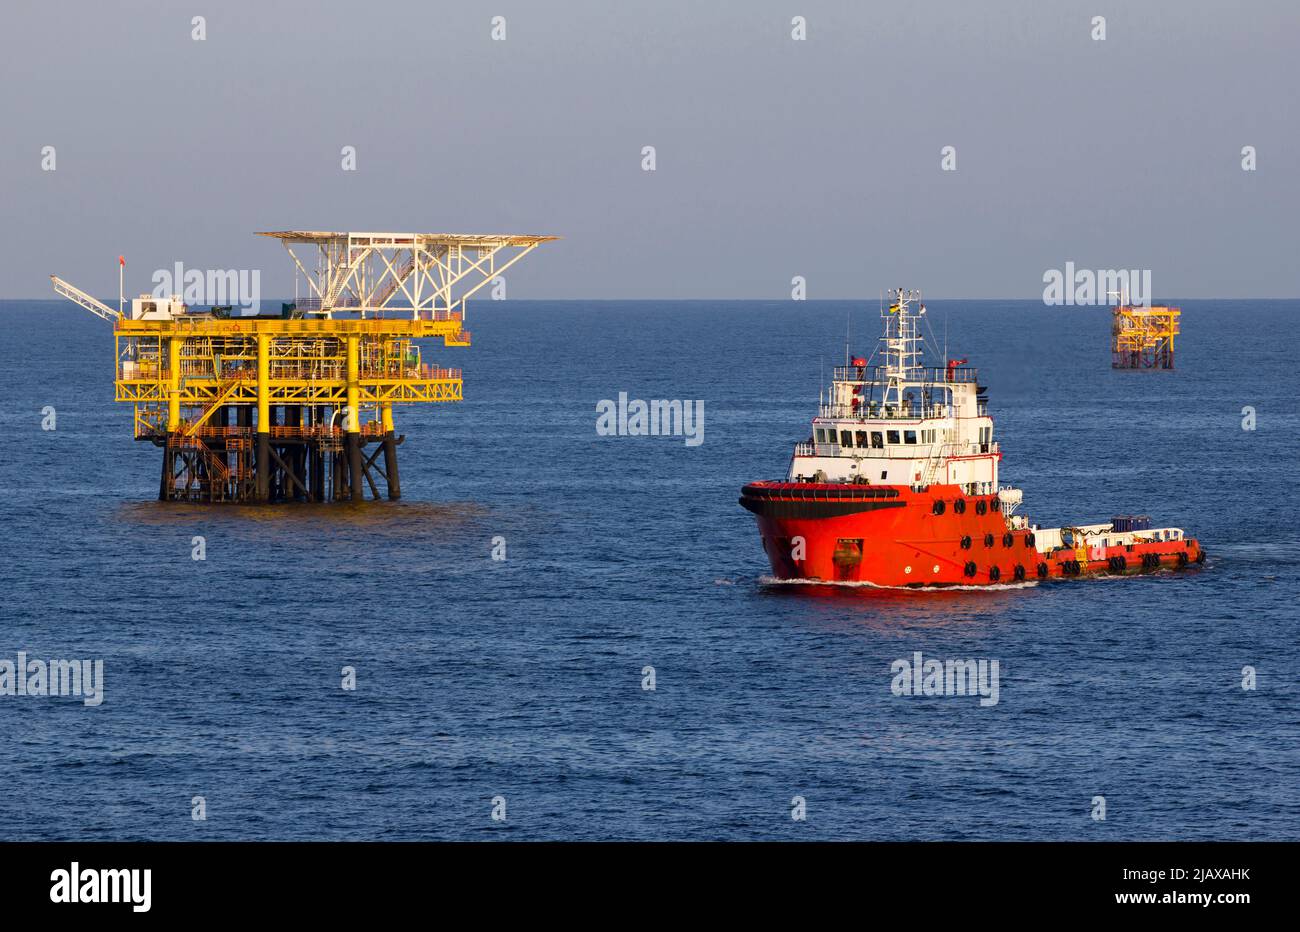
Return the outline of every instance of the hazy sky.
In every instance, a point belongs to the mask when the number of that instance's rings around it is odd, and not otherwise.
[[[895,283],[922,288],[929,296],[1038,297],[1045,270],[1064,267],[1152,269],[1155,297],[1299,296],[1300,127],[1295,104],[1300,77],[1300,4],[1293,0],[1008,0],[1004,1],[710,0],[493,0],[483,3],[232,0],[127,0],[118,3],[5,0],[0,43],[0,297],[49,297],[52,271],[102,296],[117,293],[116,255],[128,257],[128,294],[149,290],[152,271],[180,261],[193,268],[261,269],[265,297],[292,293],[292,269],[279,243],[250,235],[255,230],[298,229],[548,233],[565,239],[541,247],[509,273],[510,298],[785,298],[793,275],[806,277],[809,298],[873,297]],[[1242,146],[1257,147],[1258,171],[1242,171]],[[357,171],[342,171],[340,149],[356,146]],[[941,171],[942,147],[956,147],[957,171]],[[642,171],[642,146],[656,147],[657,171]],[[42,146],[55,146],[56,171],[41,171]],[[506,17],[506,41],[491,40],[492,16]],[[791,40],[793,16],[806,17],[807,41]],[[192,16],[206,16],[206,41],[192,40]],[[1091,39],[1093,16],[1106,16],[1106,41]]]

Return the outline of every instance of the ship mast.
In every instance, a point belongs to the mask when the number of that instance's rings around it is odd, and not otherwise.
[[[887,309],[882,309],[882,316],[885,320],[884,334],[881,339],[885,349],[885,371],[887,379],[883,400],[884,404],[900,407],[904,404],[904,392],[909,384],[919,381],[920,338],[917,326],[917,314],[912,313],[911,306],[920,300],[920,290],[905,291],[902,287],[889,290],[892,300]]]

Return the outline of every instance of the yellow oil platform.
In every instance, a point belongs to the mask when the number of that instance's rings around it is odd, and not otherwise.
[[[288,231],[257,234],[281,240],[310,291],[275,315],[236,316],[229,307],[190,309],[177,294],[165,298],[143,295],[117,311],[53,275],[54,290],[114,324],[116,347],[116,400],[134,405],[134,436],[164,450],[159,499],[196,502],[363,501],[367,486],[373,499],[381,497],[376,475],[383,479],[390,499],[401,497],[396,448],[405,438],[395,433],[393,405],[462,400],[462,371],[424,363],[417,339],[440,338],[449,348],[471,345],[464,326],[466,300],[551,236],[316,232]],[[315,260],[310,272],[294,248]]]
[[[1180,308],[1160,306],[1138,307],[1121,304],[1114,309],[1112,333],[1112,367],[1119,369],[1174,369],[1174,342],[1179,330]]]

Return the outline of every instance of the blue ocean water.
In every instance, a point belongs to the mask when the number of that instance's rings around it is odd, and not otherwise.
[[[106,698],[94,709],[71,697],[0,696],[0,837],[14,839],[1244,839],[1300,837],[1296,462],[1300,407],[1288,334],[1300,301],[1185,301],[1176,372],[1115,372],[1109,368],[1107,311],[1010,301],[929,301],[935,334],[981,369],[1003,449],[1002,480],[1024,487],[1026,514],[1045,526],[1141,512],[1199,535],[1211,558],[1202,571],[1152,577],[1076,581],[997,591],[933,593],[771,586],[752,517],[735,502],[743,482],[783,476],[791,442],[806,438],[822,370],[842,359],[847,316],[856,348],[870,351],[879,323],[875,302],[504,302],[472,306],[473,349],[425,348],[426,359],[465,367],[465,403],[398,411],[404,501],[360,506],[198,507],[157,504],[158,451],[131,441],[130,410],[113,402],[111,328],[67,302],[0,302],[0,558],[6,591],[0,658],[103,659]],[[917,651],[936,659],[998,659],[1001,699],[986,709],[973,697],[895,697],[889,665]],[[632,398],[704,399],[705,440],[596,436],[595,403],[624,391]],[[207,560],[191,560],[192,536],[206,537]],[[342,667],[356,668],[357,690],[340,689]],[[57,430],[40,429],[44,406],[57,409]],[[506,538],[507,560],[489,558],[495,536]],[[791,820],[793,797],[806,799],[807,820]],[[1091,819],[1094,796],[1106,797],[1106,820]],[[494,797],[506,799],[506,821],[491,819]],[[207,820],[192,819],[193,797],[204,796]],[[1244,666],[1258,671],[1255,690],[1241,688]],[[1256,409],[1256,430],[1242,429],[1244,407]],[[642,689],[644,667],[654,667],[656,689]]]

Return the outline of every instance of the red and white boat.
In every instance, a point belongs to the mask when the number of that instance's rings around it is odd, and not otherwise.
[[[920,324],[925,312],[917,292],[891,291],[881,340],[882,366],[858,357],[835,369],[829,396],[823,395],[810,440],[796,445],[786,480],[753,482],[742,489],[741,506],[754,513],[773,574],[783,580],[866,583],[884,587],[983,586],[1083,575],[1143,573],[1204,563],[1205,555],[1197,540],[1175,527],[1150,527],[1148,519],[1127,517],[1073,527],[1041,528],[1019,513],[1022,490],[998,485],[1000,451],[975,369],[949,358],[942,367],[924,367]]]

